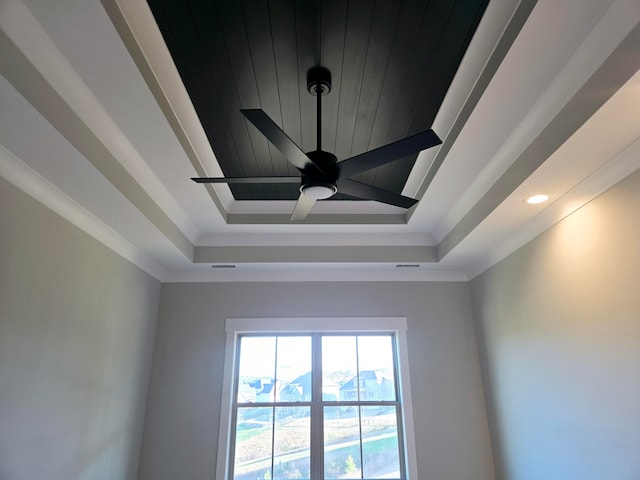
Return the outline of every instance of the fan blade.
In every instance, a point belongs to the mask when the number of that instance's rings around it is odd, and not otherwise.
[[[409,208],[418,202],[418,200],[411,198],[392,192],[386,190],[349,179],[345,179],[338,182],[338,192],[368,200],[374,200],[383,203],[405,208]]]
[[[262,184],[285,183],[300,183],[300,177],[284,176],[286,177],[202,177],[190,178],[197,183],[216,183],[239,184]]]
[[[277,124],[275,124],[265,112],[259,109],[244,109],[240,112],[286,157],[286,159],[298,169],[303,170],[310,165],[316,166],[309,158],[286,134]]]
[[[373,168],[378,167],[416,152],[441,144],[442,142],[432,129],[364,153],[339,162],[340,172],[341,177],[346,178]]]
[[[301,193],[298,200],[290,218],[290,221],[300,221],[305,219],[312,208],[315,204],[316,200]]]

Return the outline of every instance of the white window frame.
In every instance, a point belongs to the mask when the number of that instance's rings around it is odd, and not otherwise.
[[[418,480],[412,403],[411,397],[407,343],[407,317],[314,317],[312,318],[228,318],[225,325],[226,340],[217,459],[216,479],[229,480],[229,455],[232,426],[231,416],[233,400],[232,395],[236,364],[236,350],[239,336],[248,333],[309,333],[313,332],[326,333],[338,332],[361,333],[390,332],[395,333],[400,401],[402,408],[402,429],[407,480]]]

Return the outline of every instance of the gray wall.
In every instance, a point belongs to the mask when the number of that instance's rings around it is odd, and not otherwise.
[[[225,342],[224,320],[228,317],[361,316],[406,316],[408,320],[408,345],[420,480],[490,480],[494,478],[485,407],[467,283],[336,283],[226,284],[163,284],[150,392],[140,468],[140,480],[187,479],[213,479],[215,471]]]
[[[513,480],[546,479],[627,480],[640,479],[640,174],[635,173],[471,282],[474,312],[485,347],[482,352],[498,477]]]
[[[115,480],[136,478],[160,288],[161,284],[11,185],[0,179],[0,480],[58,479]]]

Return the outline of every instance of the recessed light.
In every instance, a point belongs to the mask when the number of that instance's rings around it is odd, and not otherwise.
[[[538,204],[546,202],[549,198],[549,196],[545,194],[537,194],[531,196],[526,199],[526,203],[532,205]]]
[[[397,268],[418,268],[421,266],[418,264],[398,264],[394,267]]]
[[[215,264],[211,265],[211,268],[216,269],[232,269],[236,268],[236,265],[230,264]]]

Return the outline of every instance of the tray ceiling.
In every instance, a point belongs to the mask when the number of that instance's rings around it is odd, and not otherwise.
[[[460,280],[471,278],[640,167],[640,11],[637,0],[492,0],[488,4],[474,1],[288,1],[186,2],[134,0],[0,0],[0,175],[141,268],[163,281]],[[289,223],[297,188],[280,185],[230,190],[227,185],[197,185],[189,179],[195,176],[297,174],[239,112],[239,108],[262,108],[305,150],[315,149],[315,102],[306,90],[306,70],[319,63],[333,70],[333,90],[324,100],[323,145],[341,159],[429,128],[436,130],[443,144],[364,175],[361,180],[420,200],[408,210],[372,201],[320,201],[304,222]],[[531,207],[522,201],[527,195],[543,192],[551,195],[548,203]]]

